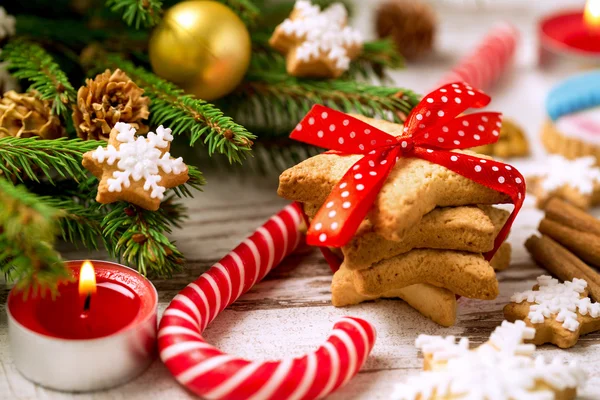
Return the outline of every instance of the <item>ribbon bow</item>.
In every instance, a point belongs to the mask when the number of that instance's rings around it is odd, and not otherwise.
[[[426,95],[407,117],[402,135],[397,136],[391,135],[346,114],[316,104],[297,126],[291,135],[292,139],[335,151],[340,154],[363,154],[364,156],[353,165],[333,189],[324,204],[316,215],[307,233],[307,242],[312,245],[335,247],[341,247],[351,239],[372,206],[378,194],[399,157],[416,157],[445,167],[477,183],[509,196],[515,207],[496,239],[494,249],[485,256],[490,259],[505,239],[516,216],[522,206],[525,194],[525,182],[523,176],[512,166],[502,163],[452,151],[497,142],[501,125],[501,113],[483,112],[456,117],[469,108],[482,108],[490,102],[490,97],[465,83],[450,83]]]

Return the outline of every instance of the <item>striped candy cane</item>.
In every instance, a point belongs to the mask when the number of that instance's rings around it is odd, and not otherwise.
[[[503,23],[491,29],[475,50],[466,57],[438,82],[438,87],[448,83],[463,81],[477,88],[482,89],[488,88],[501,77],[511,64],[516,50],[519,34],[517,30],[511,25],[507,23]]]
[[[277,265],[298,246],[301,238],[301,212],[297,205],[290,205],[274,216],[210,269],[178,294],[164,313],[158,333],[158,343],[161,359],[179,382],[198,395],[208,399],[316,399],[326,396],[349,381],[363,365],[375,342],[375,331],[371,324],[358,318],[344,317],[337,322],[330,337],[316,351],[300,357],[274,361],[254,362],[226,354],[203,339],[202,333],[209,323],[225,308],[236,300]]]

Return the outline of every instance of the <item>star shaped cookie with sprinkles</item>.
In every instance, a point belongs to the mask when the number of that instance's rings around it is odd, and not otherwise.
[[[580,336],[600,329],[600,303],[592,302],[588,296],[586,280],[576,278],[560,284],[557,279],[544,275],[538,277],[536,286],[531,290],[514,294],[511,298],[511,303],[505,306],[504,311],[505,318],[512,321],[517,320],[524,320],[528,326],[535,328],[535,337],[530,340],[535,344],[552,343],[561,348],[568,348],[575,345]]]
[[[117,123],[110,133],[107,148],[100,146],[95,150],[83,154],[83,166],[100,180],[96,200],[100,203],[106,204],[121,200],[129,202],[149,210],[158,210],[166,190],[184,184],[188,179],[188,169],[181,157],[176,159],[171,157],[169,152],[170,144],[173,139],[170,129],[166,129],[160,126],[155,133],[151,132],[145,136],[136,136],[136,130],[126,123]]]
[[[577,388],[585,382],[586,378],[584,371],[575,363],[567,364],[556,358],[548,364],[542,357],[534,358],[535,345],[523,343],[535,335],[535,330],[529,327],[522,321],[512,323],[505,321],[491,333],[489,341],[474,349],[469,349],[469,339],[463,338],[457,343],[455,337],[451,336],[446,337],[421,335],[416,339],[416,346],[422,350],[424,357],[424,371],[417,376],[408,379],[407,383],[398,385],[390,398],[394,400],[467,400],[471,399],[484,400],[570,400],[576,397]]]
[[[349,68],[350,61],[359,55],[362,50],[363,39],[358,31],[347,26],[347,14],[343,5],[339,3],[333,4],[326,9],[322,11],[318,5],[312,5],[310,1],[301,0],[296,2],[294,9],[289,18],[283,21],[275,30],[269,42],[272,47],[286,56],[287,72],[291,75],[301,77],[314,77],[337,78]]]

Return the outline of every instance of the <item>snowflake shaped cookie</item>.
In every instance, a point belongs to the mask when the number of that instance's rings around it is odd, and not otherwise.
[[[312,5],[310,1],[300,0],[296,2],[293,13],[276,28],[269,42],[272,47],[287,56],[287,70],[290,75],[305,77],[318,77],[337,78],[349,68],[350,61],[361,53],[363,41],[362,36],[356,29],[346,26],[347,14],[343,5],[339,3],[333,4],[323,11],[316,5]]]
[[[535,328],[536,333],[531,342],[537,344],[552,343],[562,348],[573,347],[580,336],[600,329],[600,303],[592,302],[588,296],[586,280],[580,279],[574,279],[560,284],[557,279],[545,275],[537,278],[538,284],[531,290],[515,294],[511,297],[511,301],[504,309],[504,315],[509,320],[524,320],[528,326]]]
[[[136,130],[126,123],[117,123],[111,131],[107,148],[100,146],[95,150],[85,153],[83,157],[83,166],[94,174],[100,180],[96,201],[106,204],[121,200],[127,201],[149,210],[157,210],[166,190],[185,183],[188,179],[188,169],[181,157],[176,159],[171,157],[169,151],[173,137],[170,129],[166,129],[160,126],[155,133],[151,132],[145,136],[136,136]]]
[[[527,180],[528,190],[536,196],[539,208],[543,208],[546,202],[552,197],[559,197],[582,209],[586,209],[600,203],[600,168],[596,166],[596,158],[592,156],[584,157],[573,160],[569,160],[559,155],[550,155],[545,162],[539,164],[537,171],[533,171],[531,175]]]
[[[534,337],[536,331],[528,326],[522,321],[512,323],[505,321],[491,334],[489,341],[474,349],[469,349],[469,340],[463,337],[457,344],[454,337],[445,337],[420,335],[416,341],[416,346],[421,349],[424,355],[424,371],[417,376],[409,379],[407,383],[398,386],[391,398],[395,400],[447,400],[451,399],[496,400],[530,400],[575,399],[576,390],[585,380],[585,374],[575,363],[567,364],[558,359],[548,363],[541,357],[533,357],[535,346],[523,342]]]

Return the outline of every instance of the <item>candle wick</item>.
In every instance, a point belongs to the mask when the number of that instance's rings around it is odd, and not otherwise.
[[[91,292],[89,292],[86,297],[84,303],[83,312],[85,313],[89,311],[90,310],[91,302]]]

